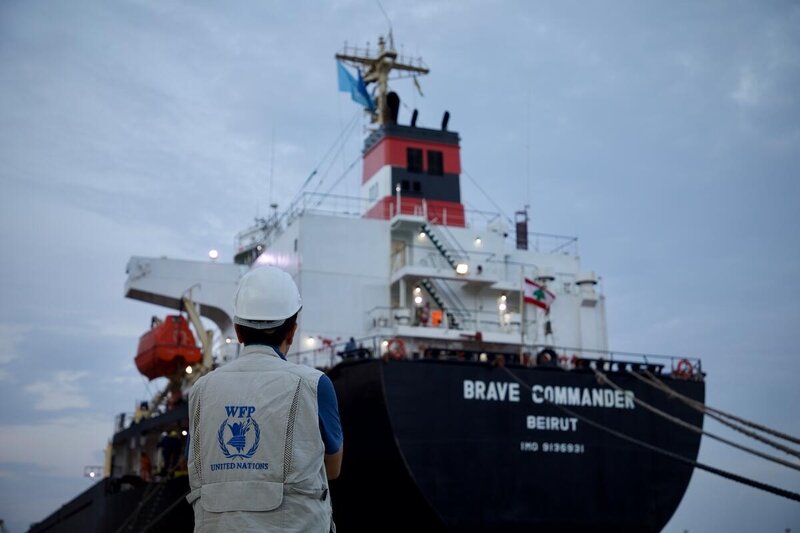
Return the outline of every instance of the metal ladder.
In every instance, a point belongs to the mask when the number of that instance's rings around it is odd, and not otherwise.
[[[462,329],[460,322],[456,316],[456,311],[463,317],[467,313],[460,309],[457,311],[447,306],[436,287],[435,282],[429,278],[425,278],[420,281],[420,285],[425,288],[426,291],[431,298],[440,308],[447,317],[449,327],[458,330]]]

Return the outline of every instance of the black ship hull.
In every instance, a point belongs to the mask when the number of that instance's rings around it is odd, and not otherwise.
[[[640,407],[620,393],[594,392],[600,387],[592,370],[563,371],[558,368],[493,367],[487,364],[431,361],[388,361],[372,360],[341,364],[330,373],[338,394],[345,435],[345,452],[341,478],[332,483],[335,519],[341,531],[408,529],[430,531],[585,531],[589,530],[658,531],[668,522],[685,493],[693,468],[594,428],[567,414],[545,397],[600,424],[690,459],[696,459],[701,435],[682,429]],[[640,399],[694,425],[702,426],[702,416],[628,375],[614,372],[609,378]],[[703,381],[667,380],[674,389],[698,401],[705,401]],[[511,373],[533,387],[532,391],[516,383]]]
[[[32,525],[29,531],[33,533],[45,532],[50,533],[100,533],[122,531],[180,532],[193,530],[193,518],[192,511],[185,499],[189,484],[186,476],[176,478],[160,483],[146,483],[136,476],[129,476],[121,478],[106,478],[101,480],[43,520]]]
[[[412,530],[417,531],[659,531],[674,513],[689,483],[693,468],[594,428],[562,411],[548,397],[578,414],[623,433],[691,459],[696,459],[701,436],[679,428],[639,407],[619,392],[592,393],[601,388],[591,370],[564,371],[558,368],[494,367],[487,364],[444,361],[385,361],[373,359],[341,363],[329,373],[337,390],[344,432],[345,450],[341,477],[331,483],[335,521],[340,532]],[[193,531],[192,511],[182,496],[189,489],[186,477],[159,484],[105,478],[40,523],[33,525],[31,531],[136,531],[147,526],[149,531]],[[610,379],[639,398],[692,424],[702,426],[702,416],[627,375],[611,373]],[[704,401],[703,381],[668,380],[672,388],[698,401]],[[514,376],[533,387],[533,391],[515,382]],[[147,498],[156,490],[164,493]]]

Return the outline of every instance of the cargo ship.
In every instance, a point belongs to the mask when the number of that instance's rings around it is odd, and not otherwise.
[[[372,120],[363,146],[360,196],[354,198],[302,191],[286,210],[273,212],[236,236],[234,263],[131,257],[124,296],[174,310],[164,318],[156,317],[140,340],[135,364],[150,379],[167,377],[168,385],[133,418],[121,415],[108,448],[104,476],[94,486],[33,527],[31,531],[192,531],[192,512],[184,498],[188,488],[184,455],[169,451],[183,448],[188,427],[186,399],[196,378],[237,357],[239,350],[232,324],[233,293],[239,279],[250,267],[274,264],[293,274],[305,302],[289,360],[325,369],[335,384],[344,431],[344,459],[341,477],[331,483],[335,522],[339,531],[587,531],[660,531],[675,512],[689,484],[701,437],[641,407],[641,402],[699,428],[704,416],[646,383],[652,379],[693,400],[704,402],[706,384],[699,358],[623,353],[609,350],[601,277],[581,265],[576,238],[531,232],[525,206],[510,215],[466,209],[461,197],[460,135],[450,129],[447,111],[436,128],[419,126],[416,109],[406,124],[399,122],[400,97],[388,88],[391,80],[428,74],[425,64],[399,56],[390,40],[381,39],[373,50],[346,47],[337,55],[340,90],[348,91]]]

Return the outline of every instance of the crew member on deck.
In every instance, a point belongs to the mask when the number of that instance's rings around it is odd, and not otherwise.
[[[180,439],[176,430],[171,430],[169,433],[163,436],[157,445],[161,450],[163,462],[160,474],[162,476],[167,476],[172,474],[180,456],[181,448],[181,444]]]
[[[148,402],[144,401],[137,406],[134,414],[133,421],[134,424],[137,424],[148,418],[150,414]]]
[[[142,450],[140,457],[140,471],[139,473],[142,480],[147,482],[151,481],[152,475],[152,463],[150,458],[146,452]]]
[[[354,339],[354,337],[350,337],[348,341],[345,346],[344,353],[344,358],[356,357],[358,348]]]

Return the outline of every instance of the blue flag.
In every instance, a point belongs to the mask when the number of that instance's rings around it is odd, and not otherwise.
[[[375,111],[375,105],[367,90],[366,85],[361,75],[360,69],[358,72],[358,79],[355,79],[350,72],[346,69],[342,63],[337,61],[338,73],[338,80],[339,90],[343,92],[350,92],[352,100],[366,107],[371,111]]]

